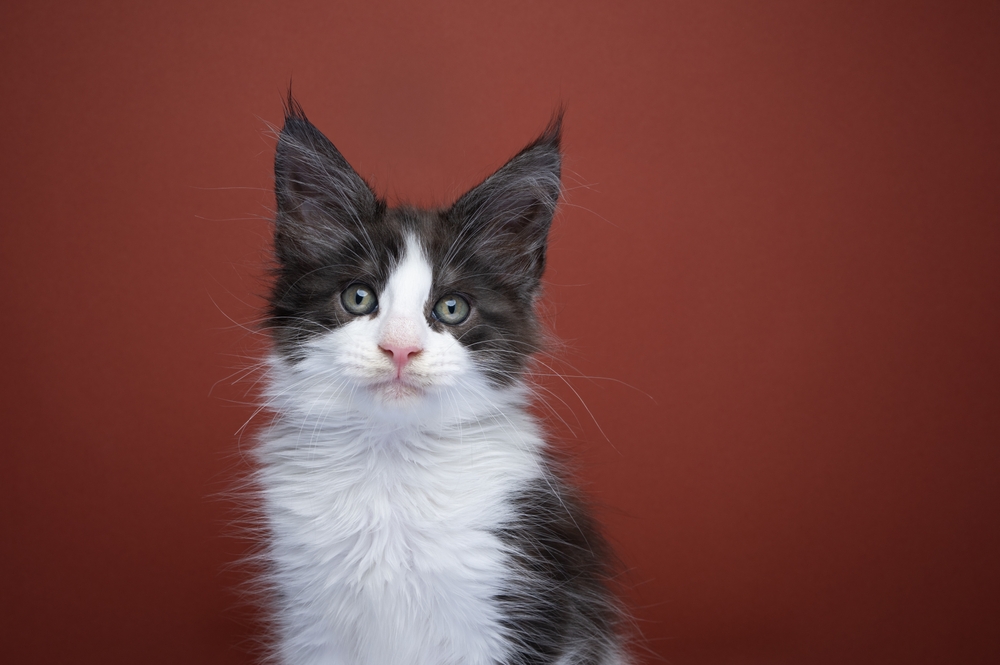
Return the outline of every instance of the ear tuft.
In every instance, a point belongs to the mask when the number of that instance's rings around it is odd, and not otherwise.
[[[290,81],[286,97],[283,103],[284,111],[284,119],[286,124],[291,120],[299,120],[309,122],[300,103],[293,96],[291,83]]]
[[[539,137],[532,145],[547,145],[559,151],[561,147],[561,136],[563,119],[565,114],[565,107],[561,105],[553,115],[543,132]]]

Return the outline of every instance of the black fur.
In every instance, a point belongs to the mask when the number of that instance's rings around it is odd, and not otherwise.
[[[290,99],[275,155],[276,202],[275,253],[278,260],[268,319],[279,351],[296,360],[303,342],[351,320],[339,303],[339,293],[354,281],[363,281],[380,293],[400,256],[408,233],[417,236],[434,268],[434,291],[426,304],[427,321],[437,330],[448,330],[469,349],[489,378],[498,385],[510,384],[522,374],[531,353],[539,349],[540,333],[534,309],[545,264],[546,239],[559,194],[561,116],[557,116],[543,134],[496,172],[445,210],[427,210],[404,206],[390,209],[352,168],[334,145],[309,122],[299,105]],[[445,327],[430,315],[435,302],[446,293],[463,293],[472,305],[472,315],[459,326]]]
[[[561,481],[559,474],[550,472],[547,477],[521,492],[515,499],[517,518],[498,534],[513,552],[514,572],[510,589],[498,599],[504,609],[505,623],[515,648],[504,665],[547,665],[555,662],[567,651],[574,651],[573,665],[601,665],[616,650],[619,612],[615,601],[606,584],[609,577],[608,562],[612,560],[610,549],[580,498],[573,490]]]

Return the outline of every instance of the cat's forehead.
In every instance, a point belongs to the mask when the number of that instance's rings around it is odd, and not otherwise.
[[[413,232],[406,234],[403,253],[389,275],[381,300],[385,309],[396,313],[412,315],[418,317],[423,316],[423,306],[431,291],[433,279],[433,269],[428,260],[425,250]]]
[[[413,208],[387,208],[381,215],[370,219],[357,221],[348,227],[348,241],[340,243],[335,252],[326,257],[329,269],[323,273],[336,282],[348,283],[352,281],[366,282],[379,289],[385,287],[390,277],[405,260],[409,246],[418,245],[426,257],[432,253],[423,249],[427,244],[425,240],[431,233],[436,221],[432,212]]]
[[[391,245],[395,248],[390,259],[394,265],[402,261],[409,250],[419,251],[434,271],[438,280],[452,275],[454,266],[461,261],[460,253],[463,239],[459,229],[455,229],[446,216],[439,211],[406,206],[388,208],[382,221],[382,233],[387,239],[391,237]]]
[[[437,244],[447,242],[450,235],[446,219],[439,211],[419,208],[411,206],[400,206],[387,209],[382,221],[386,232],[391,234],[405,246],[406,241],[411,238],[415,238],[426,251],[432,251]]]

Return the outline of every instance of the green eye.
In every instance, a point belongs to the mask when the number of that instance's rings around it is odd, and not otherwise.
[[[438,301],[433,310],[435,318],[446,324],[455,325],[462,323],[469,316],[470,310],[470,305],[466,299],[456,294],[451,294],[443,297]]]
[[[352,314],[357,315],[364,315],[372,313],[377,307],[378,303],[377,299],[372,288],[367,285],[355,283],[345,289],[341,295],[341,300],[345,309]]]

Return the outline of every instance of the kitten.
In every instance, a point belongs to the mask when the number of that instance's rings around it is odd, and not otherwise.
[[[274,340],[265,399],[276,418],[259,440],[257,478],[267,530],[268,585],[274,593],[275,660],[290,665],[623,665],[627,660],[617,633],[621,617],[606,585],[608,549],[574,491],[564,481],[546,446],[540,425],[530,413],[524,375],[541,337],[534,309],[545,264],[547,235],[560,191],[560,117],[508,163],[444,211],[385,205],[290,96],[275,158],[276,219],[274,244],[277,267],[267,324]]]

